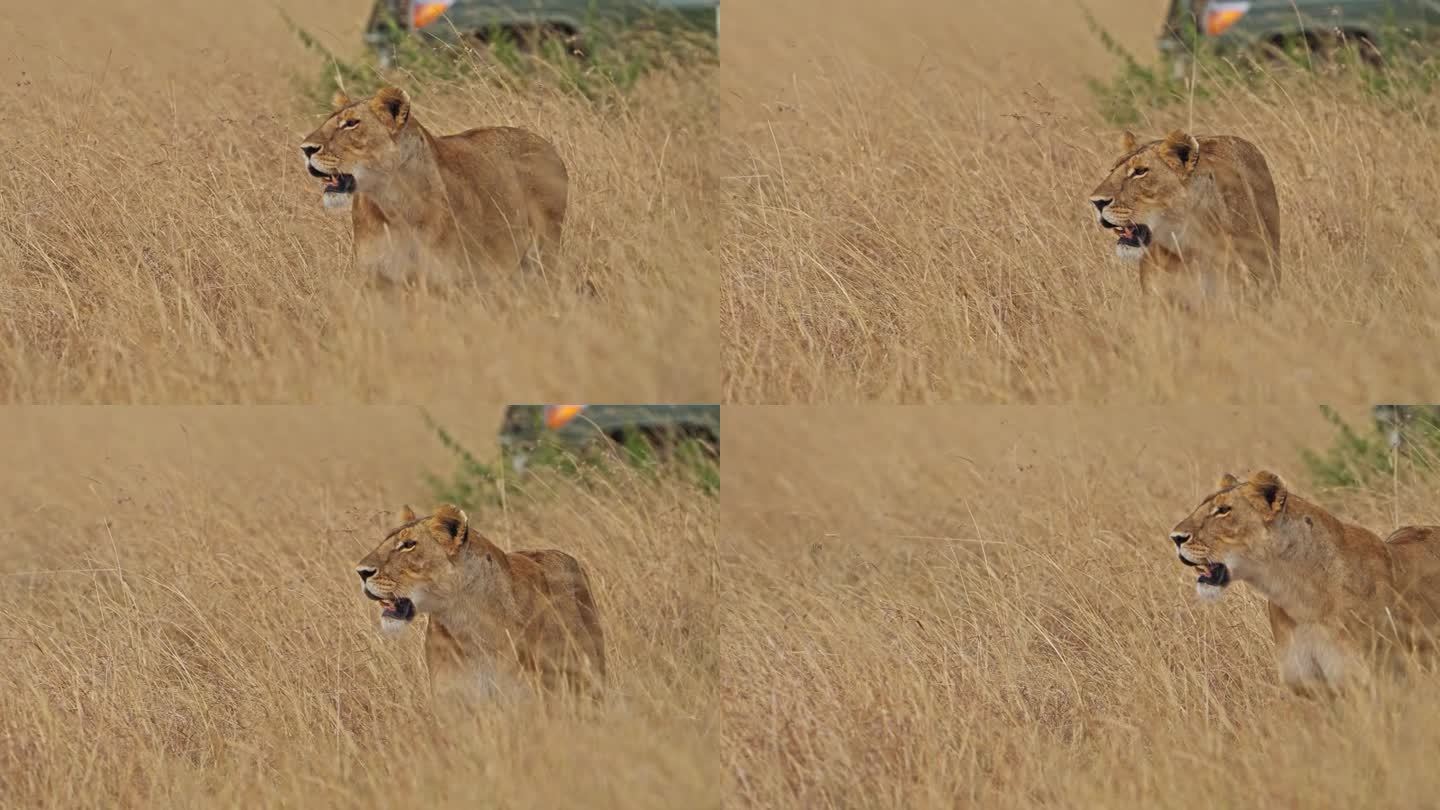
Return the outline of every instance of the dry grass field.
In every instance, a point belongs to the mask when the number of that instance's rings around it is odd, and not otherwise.
[[[827,406],[812,408],[727,407],[721,584],[725,772],[737,806],[776,808],[857,807],[956,808],[1416,807],[1431,804],[1440,784],[1431,756],[1440,744],[1440,706],[1434,673],[1327,706],[1292,697],[1277,684],[1263,602],[1242,583],[1214,606],[1196,603],[1193,582],[1165,535],[1205,496],[1219,473],[1265,466],[1287,477],[1296,492],[1378,532],[1400,523],[1440,523],[1434,492],[1402,468],[1396,500],[1390,491],[1340,495],[1309,484],[1297,450],[1327,446],[1333,434],[1314,408],[868,407]],[[1345,409],[1353,425],[1364,409]]]
[[[1156,138],[1172,127],[1249,137],[1265,152],[1279,189],[1285,278],[1278,296],[1262,309],[1180,317],[1141,297],[1136,272],[1114,258],[1113,237],[1097,228],[1087,197],[1119,153],[1120,128],[1104,120],[1083,79],[1114,76],[1118,64],[1086,27],[1078,4],[1025,0],[996,5],[915,0],[891,3],[789,1],[736,7],[724,20],[721,89],[725,128],[723,193],[731,213],[724,251],[725,402],[1187,402],[1253,403],[1433,396],[1440,358],[1422,347],[1437,339],[1440,228],[1431,214],[1440,204],[1440,175],[1425,155],[1436,143],[1433,127],[1360,91],[1356,82],[1290,77],[1202,102],[1147,112],[1136,131]],[[1166,2],[1088,1],[1102,27],[1140,58],[1152,60]]]
[[[379,540],[399,505],[432,506],[421,473],[449,473],[450,460],[411,408],[78,408],[0,409],[7,464],[0,480],[6,501],[3,540],[0,680],[0,806],[11,808],[305,807],[715,808],[720,805],[718,682],[712,561],[717,517],[715,502],[664,482],[650,487],[619,478],[611,489],[560,491],[548,506],[511,502],[506,510],[470,514],[489,536],[505,548],[559,547],[586,563],[606,629],[612,691],[603,709],[584,711],[563,704],[548,714],[496,708],[473,727],[458,726],[445,743],[433,742],[419,627],[398,640],[380,636],[375,605],[361,597],[353,567]],[[497,407],[439,410],[440,419],[477,453],[488,454],[501,410]]]
[[[279,7],[183,0],[161,6],[140,0],[81,0],[64,8],[5,0],[0,3],[0,103],[6,111],[0,149],[0,400],[32,402],[390,402],[464,396],[537,401],[576,395],[608,401],[715,400],[719,389],[719,275],[713,249],[719,230],[713,176],[713,68],[656,73],[643,81],[619,108],[603,109],[546,85],[517,90],[478,83],[451,90],[400,77],[416,98],[416,117],[440,133],[496,123],[530,127],[553,141],[570,168],[571,192],[564,251],[542,279],[405,296],[371,288],[348,270],[350,219],[322,211],[319,186],[303,169],[297,146],[328,112],[307,100],[298,80],[315,80],[324,66],[283,23]],[[367,0],[308,0],[282,5],[297,24],[347,59],[359,55]]]

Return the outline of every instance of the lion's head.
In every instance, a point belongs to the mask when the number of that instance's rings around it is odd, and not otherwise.
[[[388,533],[383,541],[356,566],[364,595],[382,604],[382,628],[392,631],[403,629],[418,613],[441,612],[446,608],[452,595],[465,585],[460,558],[469,538],[468,516],[454,505],[439,506],[433,515],[418,519],[409,506],[404,506],[398,516],[401,525]]]
[[[1277,554],[1271,528],[1283,513],[1288,495],[1285,485],[1276,474],[1263,470],[1252,473],[1244,482],[1227,473],[1219,480],[1217,491],[1203,500],[1190,515],[1174,527],[1169,537],[1177,547],[1180,560],[1187,565],[1199,567],[1201,571],[1197,581],[1197,595],[1207,599],[1218,598],[1234,576],[1243,576],[1249,567],[1261,568]]]
[[[410,99],[404,89],[385,86],[370,98],[354,102],[340,92],[333,100],[335,111],[319,128],[306,137],[300,148],[309,174],[326,181],[321,201],[327,209],[344,210],[350,207],[352,193],[366,190],[368,182],[374,183],[381,175],[402,163],[406,151],[400,137],[412,121]]]
[[[1102,183],[1093,190],[1090,199],[1101,227],[1117,234],[1117,255],[1122,259],[1139,261],[1156,241],[1172,250],[1180,247],[1188,210],[1190,186],[1200,155],[1200,145],[1196,138],[1176,129],[1164,139],[1138,145],[1134,135],[1128,131],[1124,133],[1121,156]]]

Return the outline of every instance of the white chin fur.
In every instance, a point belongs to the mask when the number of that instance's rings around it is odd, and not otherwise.
[[[340,211],[349,210],[352,204],[351,193],[322,192],[322,204],[325,209],[335,211]]]
[[[1116,255],[1121,259],[1126,261],[1137,262],[1143,258],[1146,252],[1146,248],[1120,244],[1116,245]]]
[[[1219,601],[1223,596],[1225,591],[1224,587],[1203,583],[1196,582],[1196,594],[1199,601],[1207,603],[1213,603]]]
[[[402,634],[408,629],[409,622],[402,620],[385,617],[382,616],[380,622],[381,631],[386,635],[395,636]]]

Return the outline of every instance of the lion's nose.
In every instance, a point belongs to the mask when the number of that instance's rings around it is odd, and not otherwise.
[[[1174,532],[1170,534],[1170,539],[1176,543],[1177,547],[1182,545],[1191,538],[1191,534],[1180,532]]]
[[[377,572],[377,568],[366,566],[357,566],[356,571],[363,583],[365,581]]]
[[[1104,198],[1092,197],[1091,201],[1098,211],[1103,212],[1104,210],[1113,200],[1109,198]]]
[[[306,143],[302,145],[301,148],[302,152],[307,159],[311,157],[322,148],[318,145]]]

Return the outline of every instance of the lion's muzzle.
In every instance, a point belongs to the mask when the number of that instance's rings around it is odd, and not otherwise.
[[[1118,236],[1117,241],[1117,246],[1135,248],[1145,248],[1150,244],[1152,237],[1151,229],[1143,224],[1124,224],[1122,225],[1111,225],[1111,229],[1115,231]]]
[[[1185,565],[1202,569],[1197,579],[1197,584],[1224,587],[1230,583],[1230,574],[1227,566],[1222,563],[1206,561],[1197,561],[1189,559],[1182,550],[1178,557]]]
[[[380,602],[382,607],[381,619],[409,622],[414,618],[416,610],[413,601],[407,598],[393,595],[385,596],[377,595],[366,586],[364,590],[365,596],[371,600]]]
[[[300,146],[308,173],[312,176],[326,181],[322,191],[322,205],[328,209],[345,209],[351,205],[351,196],[357,188],[354,175],[338,172],[338,161],[325,159],[320,153],[324,147],[311,143],[305,143]]]
[[[412,600],[389,593],[379,593],[372,589],[371,577],[376,573],[376,569],[368,566],[359,566],[356,570],[362,581],[362,591],[368,599],[380,602],[382,606],[382,619],[404,622],[409,622],[415,617],[415,606]]]
[[[381,599],[382,609],[381,619],[405,622],[411,621],[415,615],[415,607],[412,600],[402,597],[397,597],[392,600]]]
[[[1186,554],[1185,544],[1191,539],[1192,535],[1184,532],[1171,532],[1170,539],[1177,545],[1177,555],[1181,562],[1187,566],[1201,568],[1202,570],[1197,579],[1197,586],[1206,586],[1214,588],[1225,588],[1230,582],[1230,572],[1225,564],[1202,559],[1193,559]]]
[[[1230,573],[1228,567],[1221,563],[1205,563],[1201,565],[1203,571],[1197,579],[1197,585],[1203,585],[1221,588],[1227,587],[1230,582]]]
[[[1143,250],[1149,246],[1153,237],[1150,227],[1142,223],[1132,222],[1128,208],[1123,214],[1109,210],[1115,200],[1104,197],[1092,197],[1090,201],[1096,208],[1098,224],[1102,229],[1114,232],[1117,236],[1117,250],[1122,257],[1127,257],[1134,251]]]

